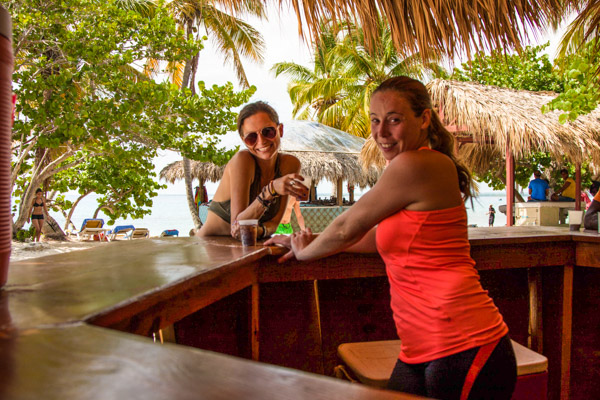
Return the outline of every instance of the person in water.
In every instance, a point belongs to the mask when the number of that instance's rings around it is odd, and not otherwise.
[[[206,222],[197,232],[197,236],[230,235],[239,239],[239,226],[237,221],[248,219],[259,219],[258,235],[258,239],[267,237],[275,232],[283,216],[289,196],[305,199],[308,195],[308,188],[301,184],[303,178],[299,173],[301,164],[296,157],[279,152],[284,129],[275,110],[265,102],[259,101],[247,105],[239,112],[237,124],[238,132],[246,148],[235,154],[225,167],[224,173],[208,210]]]
[[[34,242],[40,242],[44,220],[44,215],[49,213],[46,205],[47,201],[43,196],[42,188],[37,188],[29,213],[30,217],[27,221],[29,224],[30,220],[35,229],[34,238]]]
[[[426,87],[419,81],[406,77],[395,77],[385,81],[373,92],[370,105],[371,135],[389,164],[376,184],[349,209],[339,216],[318,236],[307,230],[288,236],[275,236],[264,244],[279,244],[292,248],[280,261],[296,256],[298,260],[314,260],[341,252],[378,252],[385,262],[390,286],[392,312],[401,345],[399,357],[388,384],[388,389],[439,399],[510,399],[516,382],[516,363],[506,324],[494,303],[482,286],[473,260],[470,255],[465,200],[473,194],[471,173],[454,157],[454,137],[445,128],[434,109]]]

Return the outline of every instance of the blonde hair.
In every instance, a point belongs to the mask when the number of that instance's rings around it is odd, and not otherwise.
[[[455,165],[457,171],[459,188],[462,193],[465,200],[473,196],[473,184],[471,172],[462,162],[457,159],[454,150],[454,137],[443,125],[437,113],[433,110],[431,98],[424,84],[417,80],[404,76],[399,76],[388,79],[379,85],[372,95],[376,93],[391,90],[395,91],[406,100],[407,100],[416,116],[421,116],[426,109],[431,109],[431,121],[427,131],[429,141],[431,148],[444,154],[450,158]]]

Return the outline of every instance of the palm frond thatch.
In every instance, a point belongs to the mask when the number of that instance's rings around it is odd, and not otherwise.
[[[190,161],[192,178],[198,179],[199,181],[206,182],[206,181],[215,182],[219,181],[222,177],[225,166],[219,166],[210,162]],[[172,184],[180,180],[184,179],[183,161],[177,161],[169,164],[160,171],[159,178]]]
[[[506,89],[467,82],[448,81],[437,79],[427,85],[433,102],[443,107],[446,123],[453,120],[456,125],[464,125],[477,143],[492,142],[497,150],[504,152],[508,143],[515,157],[525,156],[533,151],[547,151],[559,160],[563,156],[573,162],[582,162],[590,158],[594,163],[600,162],[600,108],[588,114],[580,116],[577,120],[563,124],[558,123],[559,110],[542,114],[541,108],[558,95],[556,93]]]
[[[395,45],[399,53],[406,56],[419,52],[425,60],[435,59],[443,54],[451,57],[465,53],[469,56],[472,50],[483,50],[487,48],[518,48],[528,35],[527,30],[533,31],[533,35],[544,30],[549,23],[565,13],[564,2],[557,0],[486,0],[474,2],[467,1],[455,2],[422,2],[410,0],[377,0],[369,1],[341,0],[291,0],[290,3],[296,12],[299,21],[303,20],[309,28],[312,35],[318,38],[320,22],[331,17],[338,20],[356,21],[356,25],[363,27],[368,43],[374,44],[377,38],[378,16],[382,15],[389,24]]]

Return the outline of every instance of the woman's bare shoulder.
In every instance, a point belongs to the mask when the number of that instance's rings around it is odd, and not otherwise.
[[[224,175],[232,175],[232,173],[236,175],[254,175],[255,163],[251,154],[251,153],[246,150],[241,150],[236,153],[230,160],[227,164],[224,171]]]
[[[386,170],[409,177],[413,180],[422,177],[426,177],[429,179],[433,176],[440,175],[455,174],[456,172],[453,161],[447,156],[442,153],[435,151],[410,151],[399,154],[392,160]]]

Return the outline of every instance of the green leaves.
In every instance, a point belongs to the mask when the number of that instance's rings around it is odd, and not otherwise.
[[[562,110],[566,112],[559,116],[560,123],[564,123],[575,120],[580,115],[589,113],[595,109],[600,103],[600,92],[598,89],[598,77],[596,74],[600,64],[600,56],[595,50],[597,38],[579,47],[577,52],[558,60],[559,73],[565,81],[565,91],[543,108],[543,112],[547,112],[553,110]]]
[[[14,195],[26,196],[29,184],[41,185],[41,181],[60,192],[77,188],[86,193],[90,190],[102,194],[102,202],[110,204],[111,216],[128,215],[140,216],[159,186],[154,183],[151,160],[157,149],[168,149],[182,152],[192,158],[222,162],[231,154],[216,149],[217,137],[235,126],[235,114],[230,110],[248,100],[254,89],[236,93],[231,85],[201,89],[196,96],[188,90],[182,92],[169,82],[155,82],[141,72],[146,60],[153,59],[164,65],[187,60],[202,49],[202,43],[185,37],[166,8],[159,3],[153,8],[125,9],[123,0],[64,0],[53,2],[9,0],[3,3],[10,9],[14,26],[15,60],[14,87],[17,94],[17,118],[13,131],[15,168],[19,168]],[[124,206],[115,204],[118,197]],[[17,219],[22,221],[22,208]]]

